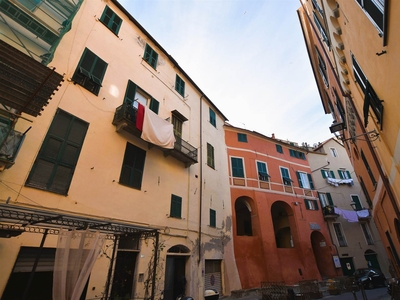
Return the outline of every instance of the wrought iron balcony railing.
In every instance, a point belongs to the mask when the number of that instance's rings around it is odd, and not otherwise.
[[[340,216],[339,215],[335,213],[334,206],[329,205],[324,207],[323,206],[323,210],[324,218],[327,219],[331,219],[331,218],[335,219]]]
[[[10,168],[14,163],[21,146],[25,137],[25,134],[14,130],[9,127],[11,126],[0,122],[0,171]]]
[[[137,137],[141,137],[141,131],[136,128],[137,109],[133,106],[125,103],[120,106],[116,108],[112,124],[117,127],[117,132],[121,132],[123,130]],[[197,148],[196,148],[181,138],[175,135],[175,141],[173,149],[168,149],[157,147],[163,151],[165,156],[172,156],[177,159],[183,162],[186,167],[198,162],[197,158],[198,154]]]

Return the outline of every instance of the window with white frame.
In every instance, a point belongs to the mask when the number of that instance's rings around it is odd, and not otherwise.
[[[284,185],[291,186],[293,181],[291,180],[289,170],[287,168],[281,167],[280,168],[281,174],[283,183]]]
[[[361,228],[363,232],[365,238],[368,245],[374,245],[373,237],[372,236],[369,227],[367,223],[360,223]]]
[[[298,179],[299,185],[299,187],[306,189],[314,189],[314,187],[312,179],[311,174],[308,174],[304,172],[297,171],[296,174]]]
[[[321,207],[325,207],[329,205],[327,199],[326,194],[324,193],[318,193],[319,199],[320,199]]]
[[[260,181],[269,181],[269,178],[270,176],[267,171],[267,167],[265,162],[257,161],[257,167],[258,177]]]
[[[339,169],[338,172],[340,179],[351,179],[351,175],[349,171],[345,169]]]
[[[334,157],[338,157],[338,154],[335,148],[333,147],[331,147],[329,148],[332,156]]]
[[[384,15],[385,9],[384,4],[385,0],[356,0],[364,11],[367,16],[370,20],[375,26],[381,34],[383,33],[384,29]]]
[[[322,169],[321,172],[323,178],[335,178],[334,172],[332,170],[326,169]]]
[[[348,246],[342,228],[341,223],[333,223],[333,225],[337,239],[338,242],[340,247],[346,247]]]

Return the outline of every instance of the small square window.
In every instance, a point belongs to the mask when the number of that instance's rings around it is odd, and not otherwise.
[[[238,133],[237,136],[238,134],[238,141],[241,142],[246,142],[247,144],[247,135],[242,133]]]
[[[283,149],[281,145],[276,144],[276,149],[278,153],[283,153]]]
[[[156,69],[157,65],[158,58],[158,54],[147,44],[146,43],[145,52],[143,58],[147,63],[155,69]]]
[[[338,154],[335,148],[330,148],[331,155],[334,157],[338,157]]]
[[[122,23],[122,19],[117,15],[107,6],[106,6],[100,19],[100,21],[116,35],[118,35],[120,27]]]
[[[185,82],[177,75],[176,74],[175,90],[183,97],[185,96]]]

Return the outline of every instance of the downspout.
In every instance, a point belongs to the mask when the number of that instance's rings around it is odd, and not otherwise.
[[[203,186],[203,178],[202,147],[203,143],[202,134],[202,103],[204,95],[203,94],[200,98],[200,149],[199,161],[200,167],[200,176],[199,174],[200,180],[200,188],[199,199],[200,197],[199,206],[199,218],[198,239],[198,265],[200,265],[201,259],[201,252],[202,232],[202,228],[201,230],[202,224],[202,206]]]

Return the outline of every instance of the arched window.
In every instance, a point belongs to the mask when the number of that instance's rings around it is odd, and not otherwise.
[[[251,208],[249,204],[246,200],[242,198],[238,198],[235,203],[236,225],[237,235],[240,236],[252,236],[253,234],[251,216]]]

